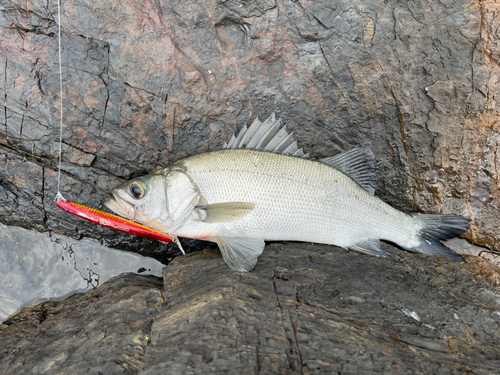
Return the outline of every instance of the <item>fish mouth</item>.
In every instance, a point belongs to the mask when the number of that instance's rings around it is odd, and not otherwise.
[[[115,192],[113,192],[113,197],[106,200],[104,203],[105,206],[116,214],[126,218],[133,221],[135,218],[135,207],[130,204],[123,199]]]

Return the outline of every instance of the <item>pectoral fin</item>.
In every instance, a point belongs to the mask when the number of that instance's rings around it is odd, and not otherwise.
[[[261,239],[238,238],[232,238],[216,237],[214,239],[218,245],[225,261],[232,270],[244,272],[248,272],[254,267],[257,262],[258,257],[262,252],[266,243]]]
[[[200,221],[207,223],[224,223],[233,222],[242,218],[249,214],[255,206],[255,203],[241,202],[229,202],[227,203],[221,203],[199,206],[195,209]]]

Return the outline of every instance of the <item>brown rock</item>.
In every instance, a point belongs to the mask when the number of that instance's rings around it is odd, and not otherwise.
[[[146,4],[98,2],[91,8],[80,0],[62,4],[64,144],[70,146],[63,159],[63,191],[68,199],[98,207],[107,192],[121,181],[159,168],[189,154],[216,149],[237,130],[256,116],[264,117],[275,110],[296,133],[296,139],[315,157],[325,157],[357,146],[371,147],[378,161],[378,195],[400,209],[433,213],[465,214],[474,220],[467,238],[475,244],[500,250],[499,129],[498,101],[500,44],[496,37],[499,26],[496,15],[499,5],[493,2],[448,1],[444,4],[425,1],[407,3],[380,1],[365,3],[318,1],[187,1]],[[10,3],[2,5],[0,24],[0,96],[5,106],[0,118],[0,151],[16,165],[4,165],[0,177],[0,220],[6,224],[18,224],[21,218],[25,227],[62,231],[109,239],[111,245],[127,244],[126,237],[79,222],[69,215],[58,213],[51,204],[38,204],[33,211],[22,202],[38,200],[37,193],[51,201],[57,191],[51,173],[57,169],[59,126],[59,87],[55,11],[44,2],[37,0],[24,4]],[[38,165],[13,181],[5,176],[21,173],[23,160]],[[40,181],[40,170],[46,171],[42,191],[27,186],[24,181]],[[23,199],[15,198],[16,190]]]

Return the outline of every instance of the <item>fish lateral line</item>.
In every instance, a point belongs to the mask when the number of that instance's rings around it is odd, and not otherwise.
[[[115,215],[111,214],[74,202],[66,201],[59,192],[56,197],[56,203],[58,207],[67,212],[86,220],[105,227],[146,238],[156,240],[163,243],[171,243],[175,242],[179,247],[182,253],[185,254],[179,241],[177,236],[171,236],[126,219]]]

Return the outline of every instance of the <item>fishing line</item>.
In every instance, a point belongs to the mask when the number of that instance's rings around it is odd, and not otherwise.
[[[175,242],[178,246],[183,254],[185,253],[177,236],[172,236],[149,228],[132,221],[73,202],[68,202],[62,195],[60,190],[62,155],[63,116],[63,84],[62,69],[61,34],[61,0],[57,0],[58,28],[58,51],[60,94],[60,118],[59,141],[59,156],[58,167],[57,190],[55,201],[59,208],[96,224],[143,237],[157,240],[163,243],[168,243]],[[134,220],[136,213],[134,209]]]
[[[60,0],[58,0],[58,50],[59,70],[60,92],[60,123],[59,146],[59,152],[58,175],[57,190],[56,201],[59,198],[64,200],[60,191],[61,170],[62,152],[62,144],[63,122],[63,85],[62,80],[61,45],[61,29],[60,6]]]

